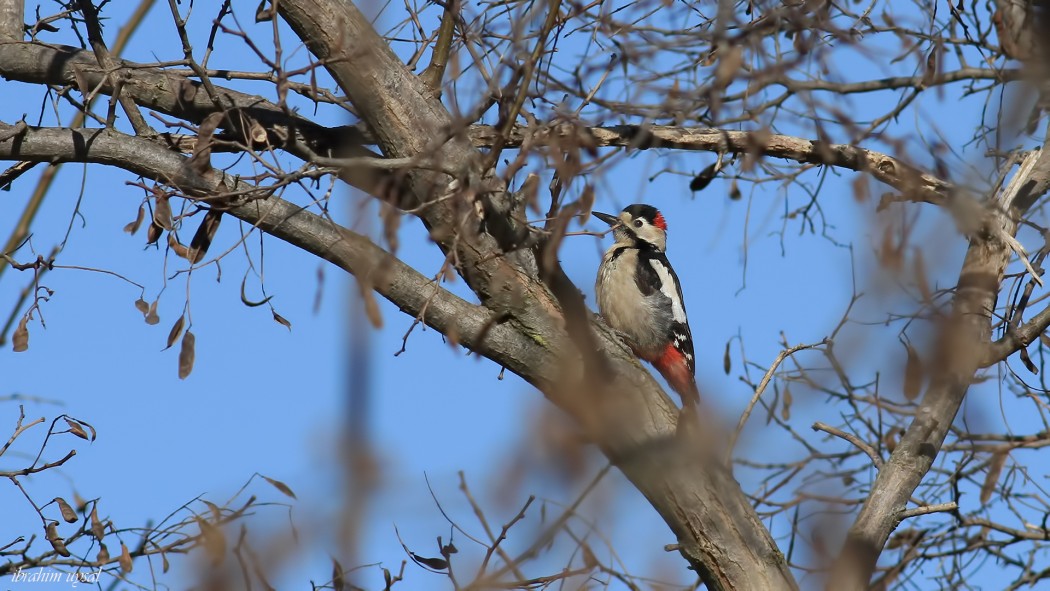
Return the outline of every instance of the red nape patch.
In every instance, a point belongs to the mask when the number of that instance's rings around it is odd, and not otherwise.
[[[662,230],[666,232],[667,230],[667,226],[666,221],[661,212],[657,212],[653,220],[653,225]]]

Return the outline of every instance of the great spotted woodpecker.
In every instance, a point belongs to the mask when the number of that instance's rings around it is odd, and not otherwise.
[[[667,226],[664,216],[655,208],[645,204],[634,204],[627,207],[617,216],[596,212],[591,214],[612,227],[615,243],[605,252],[596,281],[596,294],[600,313],[608,324],[622,335],[636,356],[652,364],[682,399],[684,409],[698,405],[699,395],[695,380],[694,349],[680,283],[665,254]]]

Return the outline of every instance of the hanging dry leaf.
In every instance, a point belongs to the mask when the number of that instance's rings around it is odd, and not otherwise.
[[[127,574],[132,572],[133,568],[133,562],[129,551],[125,543],[121,542],[121,553],[118,562],[123,573]]]
[[[690,181],[689,190],[695,192],[700,191],[707,187],[717,175],[718,167],[718,160],[706,167]]]
[[[166,347],[162,350],[166,350],[172,347],[175,342],[181,334],[185,320],[185,315],[181,315],[177,320],[172,327],[167,338]]]
[[[600,564],[589,545],[583,542],[582,553],[582,559],[585,568],[590,569],[595,568]]]
[[[45,537],[55,551],[55,552],[64,557],[69,557],[71,555],[64,542],[63,538],[60,537],[57,531],[57,522],[53,521],[48,523],[45,529],[46,534]]]
[[[163,229],[155,223],[151,223],[147,231],[147,244],[156,244],[160,238],[163,232]]]
[[[918,87],[920,89],[924,89],[930,86],[936,81],[938,74],[938,49],[935,47],[929,51],[927,56],[925,68],[921,81]]]
[[[383,227],[384,237],[391,253],[396,253],[399,247],[399,241],[398,232],[401,221],[401,216],[400,211],[384,202],[381,207],[381,218],[383,222]]]
[[[982,486],[980,496],[980,501],[982,505],[987,505],[991,499],[1004,467],[1009,454],[1009,452],[995,452],[989,462],[989,468]]]
[[[191,256],[188,248],[180,243],[173,233],[168,233],[168,245],[175,253],[178,257],[190,260]]]
[[[292,327],[290,321],[289,321],[275,311],[271,310],[274,320],[280,324],[291,330]]]
[[[192,371],[195,359],[195,337],[191,331],[187,330],[183,337],[178,360],[178,378],[183,379],[189,376]]]
[[[96,561],[101,565],[108,563],[110,559],[110,555],[107,547],[104,543],[100,543],[98,553],[96,557]]]
[[[78,512],[86,512],[87,501],[82,498],[75,490],[73,493],[74,501],[74,505]]]
[[[218,126],[225,116],[225,113],[220,111],[210,114],[203,120],[198,128],[198,135],[192,155],[186,165],[193,171],[202,176],[207,175],[211,169],[211,164],[210,160],[214,141],[214,134]]]
[[[297,498],[293,491],[284,483],[278,480],[260,474],[261,477],[278,490],[285,495],[293,499],[297,499]]]
[[[926,270],[923,256],[921,250],[917,249],[914,254],[914,269],[916,285],[920,292],[924,303],[932,302],[933,298],[933,294],[928,283]]]
[[[149,325],[155,325],[160,322],[160,318],[157,313],[157,309],[159,301],[159,299],[153,301],[149,306],[148,311],[145,317],[145,322]]]
[[[222,216],[222,212],[218,210],[212,209],[207,211],[201,223],[190,242],[189,252],[186,258],[195,264],[200,262],[205,256],[219,227]]]
[[[76,513],[70,505],[61,497],[56,497],[53,502],[55,502],[58,506],[63,519],[68,523],[74,523],[78,521]]]
[[[731,371],[731,361],[730,348],[731,340],[726,343],[724,352],[723,361],[723,368],[726,375],[729,375]]]
[[[92,534],[97,540],[101,542],[105,535],[105,531],[103,525],[98,516],[97,509],[97,503],[92,509],[90,516],[90,521],[91,525],[90,530]]]
[[[28,349],[29,335],[27,325],[29,319],[28,315],[24,315],[21,319],[12,335],[12,346],[14,352],[23,352]]]
[[[728,195],[730,200],[734,201],[738,201],[742,198],[742,194],[737,183],[736,178],[730,183],[729,193]]]
[[[854,197],[857,202],[860,203],[866,202],[870,197],[870,193],[868,179],[865,175],[857,175],[852,184]]]
[[[782,396],[781,417],[784,421],[790,421],[790,408],[793,402],[793,398],[790,389],[789,384],[785,383]]]
[[[141,225],[142,221],[144,220],[145,208],[144,204],[138,208],[137,216],[135,220],[129,223],[125,226],[123,230],[131,235],[135,234]]]
[[[64,418],[65,421],[69,427],[69,431],[74,435],[82,439],[87,440],[91,440],[81,424],[68,418]]]
[[[367,317],[375,329],[381,329],[383,324],[378,304],[374,294],[370,289],[365,289],[362,285],[361,294]]]
[[[144,316],[148,314],[149,310],[149,304],[140,297],[140,298],[136,300],[134,305],[138,311],[144,315]]]
[[[155,194],[153,214],[153,224],[164,230],[171,230],[173,217],[168,194],[156,190]]]
[[[915,349],[909,344],[905,344],[907,351],[907,359],[903,387],[903,392],[906,399],[913,402],[920,394],[924,376],[924,370],[922,361]]]
[[[739,45],[734,45],[728,51],[724,52],[719,56],[718,63],[715,70],[713,87],[720,89],[726,88],[733,80],[737,75],[743,63],[743,48]]]

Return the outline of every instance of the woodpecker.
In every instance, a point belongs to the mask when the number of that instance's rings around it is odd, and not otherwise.
[[[682,399],[683,409],[697,407],[699,396],[695,378],[694,349],[680,282],[665,254],[667,226],[665,218],[655,207],[645,204],[634,204],[627,207],[617,216],[596,212],[591,214],[612,227],[615,242],[604,254],[596,280],[596,294],[600,313],[608,324],[622,335],[637,357],[652,364]]]

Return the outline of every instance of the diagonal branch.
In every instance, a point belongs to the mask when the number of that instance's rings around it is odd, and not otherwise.
[[[779,550],[732,476],[693,453],[684,453],[684,445],[674,438],[676,409],[626,347],[603,325],[594,325],[599,355],[605,357],[611,385],[600,405],[580,396],[579,353],[564,331],[564,311],[538,276],[538,264],[529,251],[505,252],[506,243],[489,228],[520,223],[509,214],[519,206],[504,186],[479,164],[484,160],[455,124],[447,110],[393,53],[352,3],[330,0],[284,0],[278,6],[282,16],[328,70],[372,130],[383,153],[389,157],[413,157],[423,153],[462,173],[454,177],[416,169],[407,173],[413,199],[422,205],[418,213],[444,250],[452,254],[459,272],[486,307],[508,316],[508,323],[549,349],[562,379],[542,391],[558,406],[573,416],[600,448],[652,504],[679,539],[681,551],[711,589],[796,589],[796,584]],[[443,194],[459,198],[436,201]]]
[[[878,474],[871,491],[849,531],[843,550],[833,566],[827,589],[847,591],[866,590],[878,559],[890,535],[904,517],[907,502],[931,467],[978,371],[986,361],[986,352],[992,329],[992,315],[1006,267],[1014,251],[1002,236],[1014,236],[1020,218],[1046,190],[1047,184],[1044,180],[1050,172],[1050,151],[1036,150],[1027,156],[1025,163],[997,199],[997,207],[986,220],[987,225],[972,237],[960,273],[950,316],[944,323],[937,347],[937,369],[911,423],[895,449]]]

